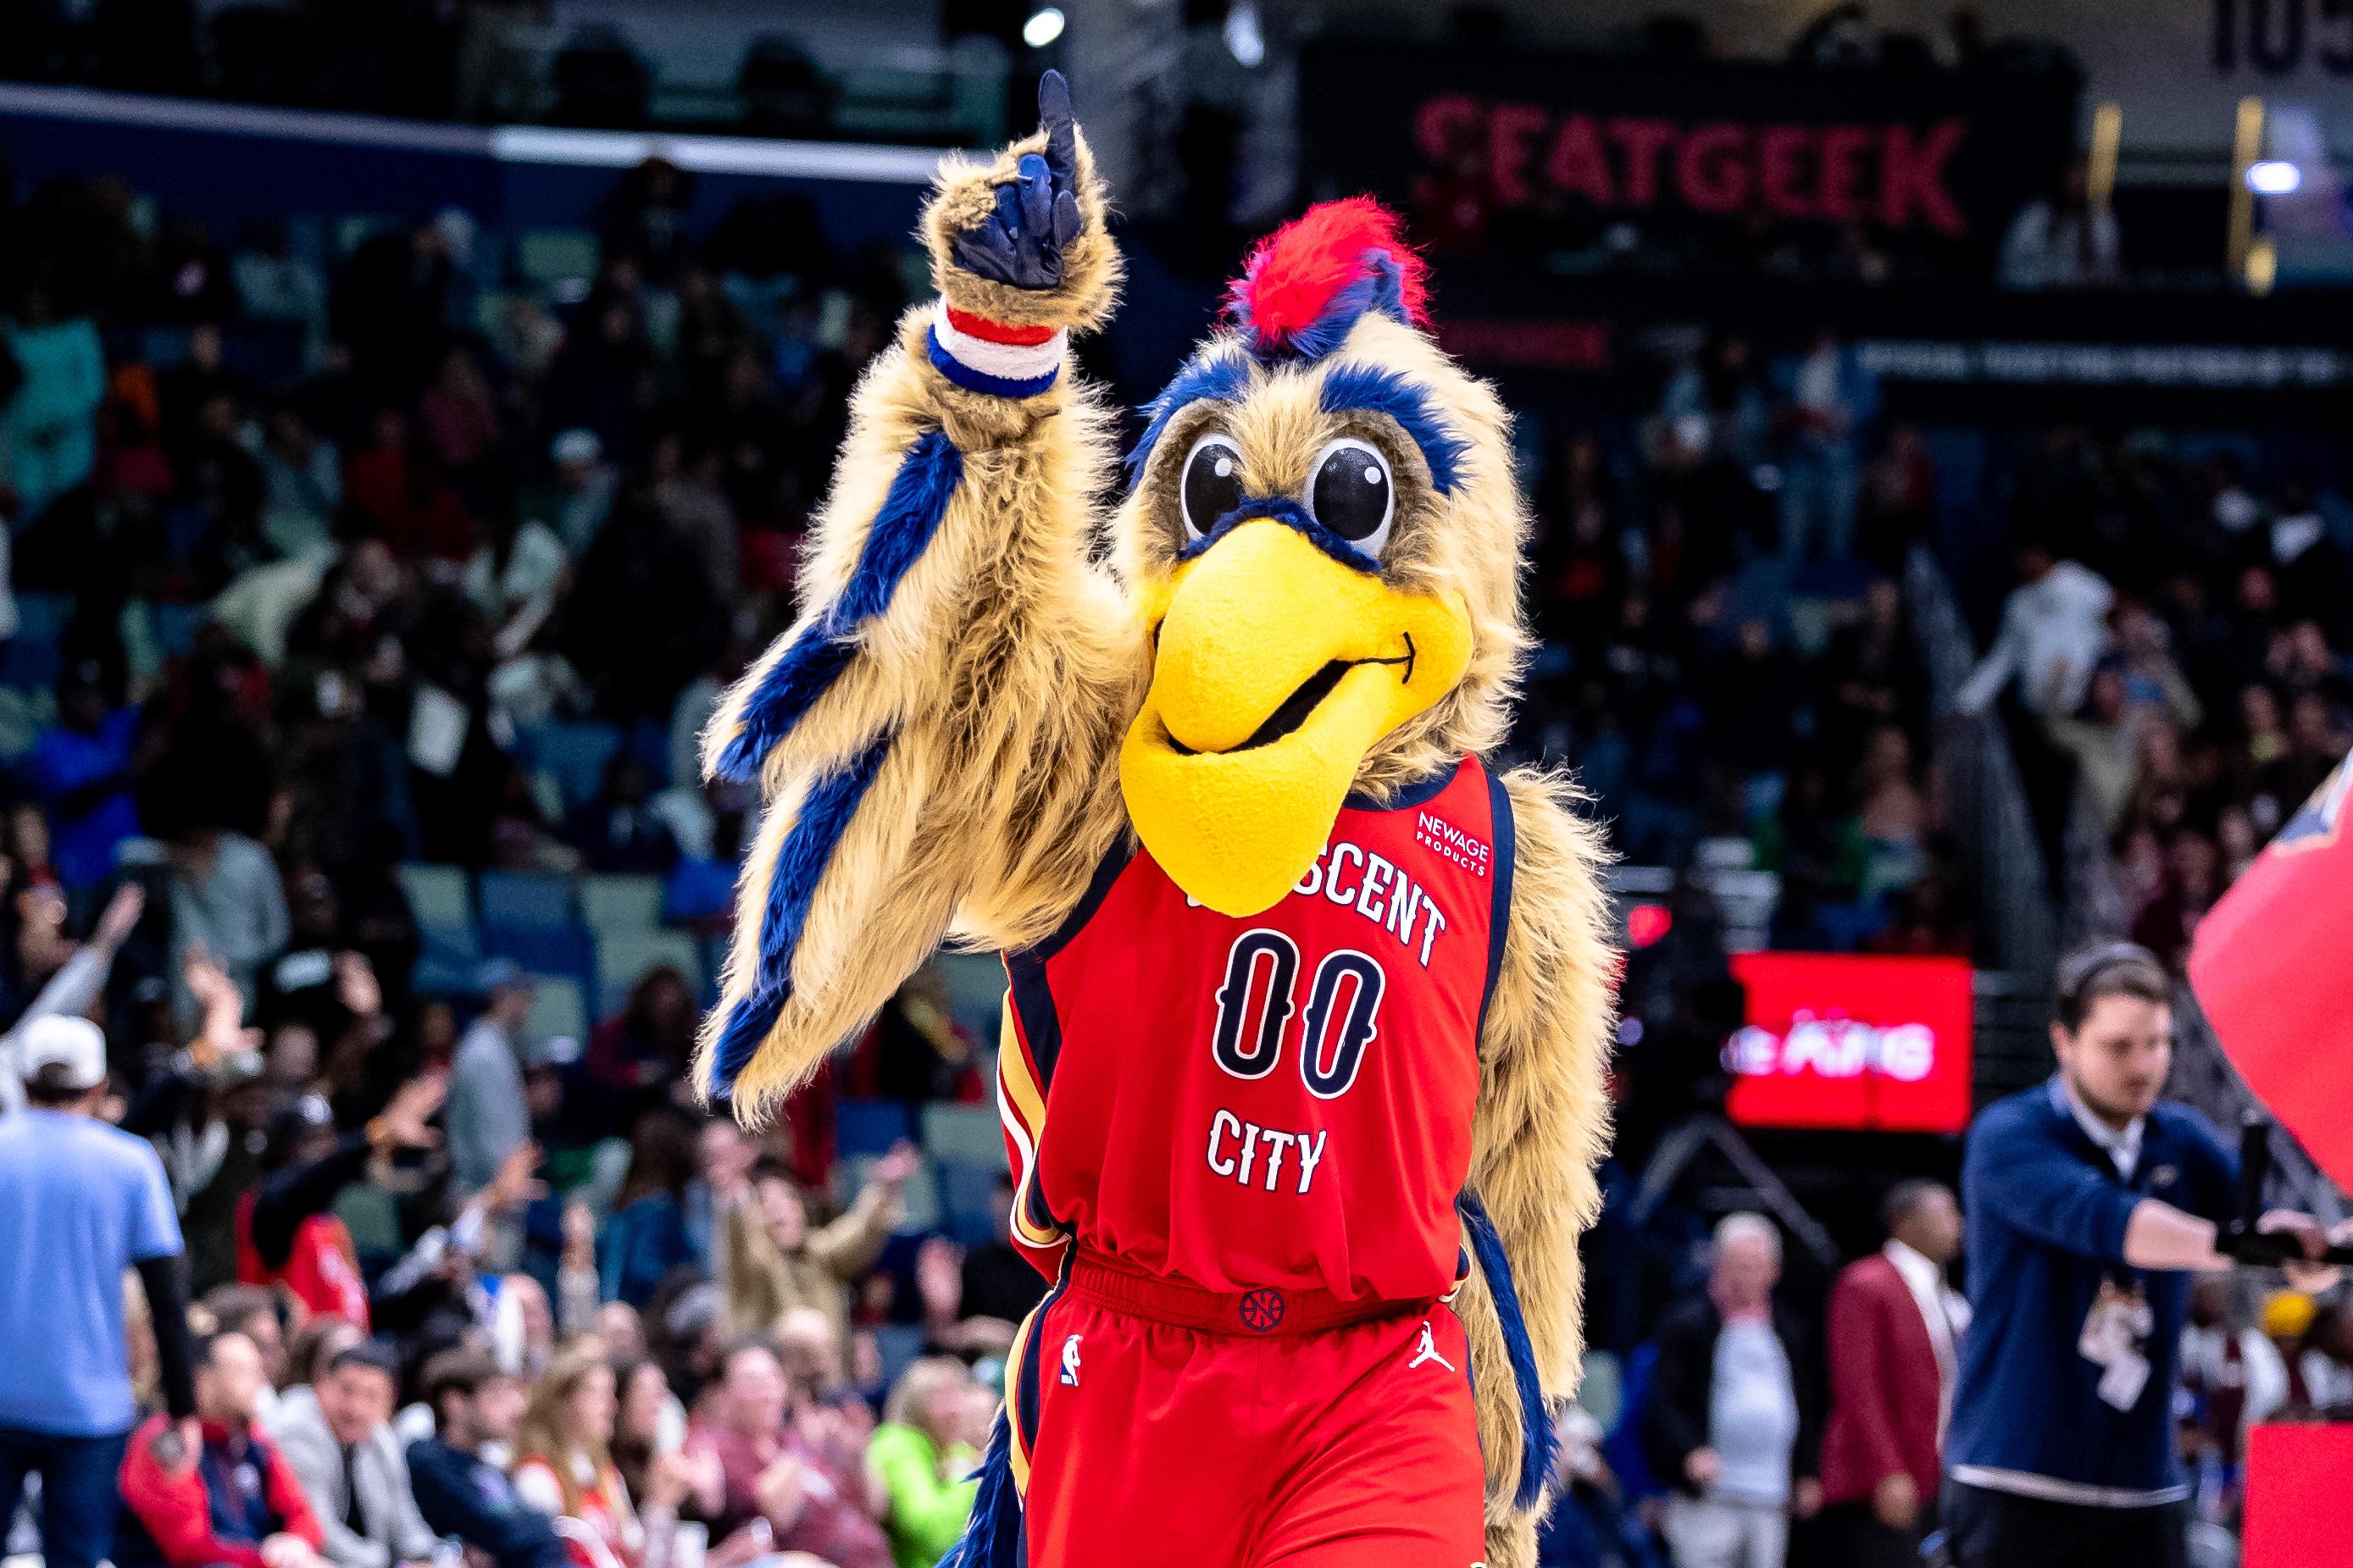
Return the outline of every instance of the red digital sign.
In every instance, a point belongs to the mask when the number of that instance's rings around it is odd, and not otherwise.
[[[1725,1044],[1723,1061],[1735,1079],[1725,1104],[1728,1116],[1742,1126],[1957,1133],[1966,1128],[1970,1110],[1973,1013],[1971,965],[1960,959],[1758,952],[1733,956],[1731,967],[1746,990],[1746,1024]]]

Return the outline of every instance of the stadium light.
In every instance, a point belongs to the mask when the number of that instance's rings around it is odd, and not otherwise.
[[[1030,15],[1022,27],[1022,37],[1025,44],[1031,48],[1044,48],[1060,37],[1065,29],[1066,19],[1062,10],[1053,6],[1044,6]]]
[[[1255,69],[1264,62],[1266,51],[1256,0],[1236,0],[1228,14],[1223,29],[1223,38],[1233,58],[1246,68]]]
[[[2249,189],[2259,195],[2274,196],[2295,194],[2301,186],[2301,171],[2296,163],[2284,160],[2273,159],[2255,162],[2248,166],[2244,178]]]

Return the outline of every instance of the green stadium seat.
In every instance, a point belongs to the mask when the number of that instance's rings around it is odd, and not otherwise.
[[[595,941],[599,1017],[610,1016],[626,1005],[629,992],[647,973],[664,964],[678,969],[698,998],[702,993],[700,955],[695,941],[685,932],[663,930],[599,933]]]
[[[922,1111],[921,1142],[928,1156],[937,1161],[958,1161],[991,1168],[1002,1166],[1004,1159],[1003,1129],[999,1116],[992,1106],[942,1102],[924,1105]]]
[[[664,889],[659,879],[649,876],[605,874],[585,876],[578,886],[582,920],[592,932],[602,934],[653,931],[659,926]]]
[[[412,911],[419,925],[429,930],[471,929],[474,923],[470,893],[465,870],[454,866],[408,862],[398,867],[397,873]]]

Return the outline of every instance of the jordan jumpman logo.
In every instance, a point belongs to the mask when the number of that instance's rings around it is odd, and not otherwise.
[[[1433,1331],[1430,1322],[1426,1320],[1421,1323],[1419,1347],[1409,1365],[1409,1371],[1428,1363],[1434,1363],[1451,1371],[1456,1370],[1439,1352],[1435,1346]]]

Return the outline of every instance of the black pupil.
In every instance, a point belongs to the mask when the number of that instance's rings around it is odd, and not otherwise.
[[[1187,520],[1194,532],[1206,534],[1227,514],[1240,506],[1241,499],[1240,462],[1238,452],[1229,445],[1214,443],[1200,447],[1192,456],[1183,479],[1183,500]]]
[[[1384,464],[1369,449],[1345,447],[1326,457],[1314,479],[1312,497],[1314,515],[1324,527],[1347,540],[1361,541],[1376,533],[1388,515],[1389,501],[1389,477]]]

